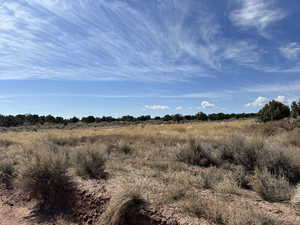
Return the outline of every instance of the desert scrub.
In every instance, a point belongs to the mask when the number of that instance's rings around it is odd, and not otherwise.
[[[117,153],[120,153],[124,155],[132,155],[135,151],[135,150],[131,144],[127,141],[123,140],[119,140],[117,146]]]
[[[225,193],[238,194],[240,189],[240,188],[236,179],[233,173],[227,170],[211,167],[213,168],[209,168],[201,170],[199,174],[199,179],[198,183],[200,188],[211,189],[212,189],[218,192]]]
[[[16,171],[14,162],[13,161],[8,159],[3,159],[5,160],[0,161],[0,186],[2,186],[8,189],[12,188],[13,179],[14,179],[16,175]]]
[[[180,151],[176,154],[176,159],[187,164],[206,167],[211,166],[215,166],[220,165],[220,155],[218,151],[210,151],[212,150],[210,146],[206,144],[200,143],[198,141],[194,140],[190,140],[188,144],[184,145]]]
[[[53,152],[48,149],[37,149],[31,153],[29,157],[25,159],[20,168],[20,173],[17,179],[17,183],[21,189],[30,194],[34,198],[38,200],[41,208],[52,209],[59,209],[68,208],[70,202],[74,196],[74,184],[71,178],[68,174],[68,163],[66,157],[63,153],[57,153]]]
[[[88,145],[78,149],[75,155],[74,165],[76,172],[76,174],[81,177],[85,179],[93,179],[104,178],[105,176],[105,171],[104,173],[106,160],[105,151],[102,146],[92,146]]]
[[[222,201],[213,196],[209,197],[205,197],[193,194],[191,197],[191,201],[186,205],[185,204],[185,209],[192,215],[200,218],[201,217],[206,219],[212,222],[217,224],[228,225],[248,225],[252,224],[259,225],[276,225],[283,224],[280,222],[268,217],[257,211],[252,208],[244,203],[242,203],[238,206],[235,204]]]
[[[269,171],[265,170],[256,170],[253,182],[253,187],[256,192],[265,200],[269,201],[270,202],[275,202],[288,201],[290,200],[293,193],[293,189],[289,183],[283,175],[276,175],[276,176],[270,173]]]
[[[100,220],[100,224],[113,225],[127,224],[128,223],[127,219],[130,218],[134,218],[139,208],[147,204],[146,200],[142,197],[142,188],[138,186],[124,186],[121,190],[113,195],[108,207],[102,216]]]

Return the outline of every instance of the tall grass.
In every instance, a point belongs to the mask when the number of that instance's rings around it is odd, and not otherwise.
[[[20,169],[20,173],[17,178],[17,183],[22,190],[30,194],[34,198],[38,200],[41,208],[46,209],[64,209],[69,207],[69,202],[73,199],[74,195],[74,184],[71,178],[68,174],[68,168],[69,164],[66,156],[62,153],[57,153],[50,150],[41,145],[41,149],[35,149],[30,155],[27,159],[25,159]]]

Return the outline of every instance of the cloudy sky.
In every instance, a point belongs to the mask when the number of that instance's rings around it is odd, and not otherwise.
[[[254,112],[271,99],[276,99],[287,104],[300,96],[300,3],[296,0],[282,1],[274,0],[113,0],[0,0],[0,114],[32,113],[62,115],[62,116],[105,115],[119,116],[126,114],[138,115],[142,114],[161,115],[169,113],[178,113],[187,114],[202,111],[207,113],[216,112]]]

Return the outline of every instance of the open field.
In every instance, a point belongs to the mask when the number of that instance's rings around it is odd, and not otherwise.
[[[6,131],[0,133],[0,225],[35,224],[94,224],[98,225],[169,224],[201,224],[246,225],[300,224],[300,191],[296,189],[300,179],[300,129],[299,122],[286,120],[263,124],[258,123],[253,120],[233,120],[235,121],[155,125],[151,124],[131,125],[119,127],[95,127],[72,129],[54,129],[30,131]]]

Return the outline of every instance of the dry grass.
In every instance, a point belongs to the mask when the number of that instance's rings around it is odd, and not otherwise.
[[[290,200],[293,194],[293,189],[292,187],[283,175],[275,176],[266,170],[261,171],[257,170],[254,177],[253,186],[255,191],[260,194],[260,195],[263,199],[271,202],[275,202],[288,201]]]
[[[141,194],[142,190],[141,191],[141,187],[137,186],[132,187],[130,186],[124,186],[120,191],[113,196],[104,214],[101,218],[100,224],[111,225],[119,225],[126,224],[126,219],[133,216],[133,212],[137,211],[140,207],[146,204],[146,202],[143,198]]]
[[[45,209],[45,208],[53,210],[59,209],[60,210],[69,207],[69,203],[73,198],[74,185],[71,178],[68,174],[68,170],[69,163],[68,163],[66,155],[62,153],[54,152],[50,149],[40,145],[40,149],[32,151],[28,157],[24,159],[23,163],[21,166],[16,182],[18,186],[24,191],[30,194],[34,198],[38,200],[41,208]]]
[[[185,207],[189,212],[198,217],[203,217],[212,222],[217,224],[228,225],[260,225],[275,225],[284,224],[280,222],[263,215],[258,211],[251,207],[246,204],[242,204],[238,206],[218,199],[215,197],[211,197],[209,198],[197,195],[193,195],[192,198],[193,200]]]
[[[206,199],[197,195],[202,192],[211,192],[221,196],[229,195],[238,198],[243,198],[244,188],[256,190],[267,201],[286,201],[290,198],[293,188],[300,180],[300,151],[297,141],[298,133],[294,130],[283,129],[281,132],[270,135],[264,133],[256,122],[252,120],[240,121],[191,123],[185,124],[173,124],[113,127],[97,128],[83,128],[71,130],[53,129],[35,132],[10,132],[2,133],[2,139],[12,143],[19,143],[22,147],[11,145],[7,147],[5,157],[12,160],[14,167],[12,179],[16,176],[17,186],[30,193],[39,201],[55,205],[55,201],[59,201],[59,196],[63,195],[66,200],[66,191],[72,193],[70,184],[71,174],[85,178],[102,178],[104,174],[109,174],[109,179],[105,180],[108,191],[113,196],[103,217],[104,224],[120,224],[126,215],[145,203],[144,198],[151,204],[158,204],[183,209],[184,205],[192,212],[213,222],[225,225],[268,224],[277,224],[245,205],[241,206],[227,205],[220,200],[213,198]],[[131,187],[120,188],[119,183],[126,184]],[[138,184],[140,179],[145,184],[142,188]],[[4,158],[4,153],[0,151],[0,157]],[[45,179],[50,183],[47,187]],[[260,175],[257,171],[264,171]],[[76,174],[71,173],[76,170]]]
[[[87,145],[87,146],[81,148],[76,150],[75,155],[74,163],[73,164],[76,170],[76,174],[81,177],[85,179],[91,179],[104,178],[105,176],[105,160],[106,162],[105,150],[106,150],[104,146]]]

